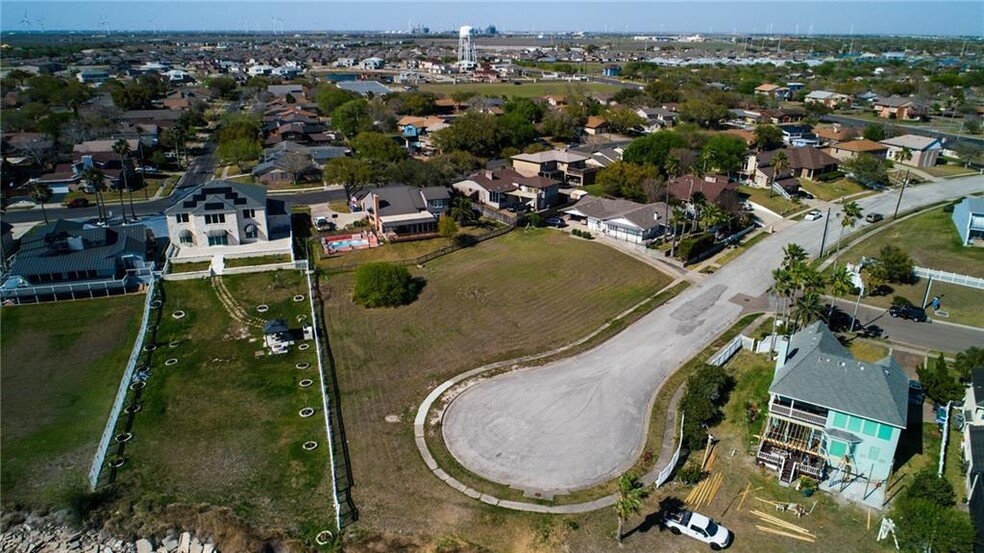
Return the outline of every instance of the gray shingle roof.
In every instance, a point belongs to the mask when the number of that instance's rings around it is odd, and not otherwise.
[[[377,96],[389,94],[393,91],[377,81],[344,81],[336,83],[336,86],[341,89],[357,93],[361,95],[366,96],[371,93]]]
[[[212,180],[202,185],[186,196],[180,201],[165,210],[166,214],[188,213],[201,214],[208,212],[226,213],[230,211],[245,209],[264,209],[266,205],[266,189],[261,186],[249,185],[223,180]]]
[[[785,365],[776,370],[770,392],[834,410],[885,423],[905,429],[908,405],[908,378],[895,360],[888,357],[876,363],[858,362],[821,322],[817,322],[791,336]]]

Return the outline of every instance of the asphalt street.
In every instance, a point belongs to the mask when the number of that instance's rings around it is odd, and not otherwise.
[[[984,343],[984,329],[975,328],[961,325],[948,324],[945,320],[932,320],[932,312],[928,311],[930,322],[923,323],[890,317],[887,309],[862,305],[858,309],[858,322],[869,331],[880,337],[899,344],[951,353],[957,353],[972,347],[981,347]],[[834,303],[838,308],[849,316],[854,311],[854,302],[838,300]]]
[[[441,427],[451,455],[471,471],[493,481],[530,491],[561,493],[607,481],[627,470],[641,452],[652,397],[670,374],[705,347],[739,318],[742,308],[734,299],[738,294],[759,298],[771,284],[770,270],[780,265],[784,245],[797,242],[813,256],[819,252],[824,220],[794,222],[748,250],[744,254],[596,348],[573,357],[544,366],[511,372],[483,381],[460,394],[448,407]],[[978,176],[910,187],[902,200],[902,211],[984,189],[984,177]],[[864,210],[892,214],[898,194],[892,191],[857,200]],[[906,332],[892,327],[891,334]]]

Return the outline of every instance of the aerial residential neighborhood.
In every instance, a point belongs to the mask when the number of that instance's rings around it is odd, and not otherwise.
[[[531,3],[65,2],[11,0],[0,15],[0,551],[73,553],[717,551],[984,552],[984,10],[979,3]]]

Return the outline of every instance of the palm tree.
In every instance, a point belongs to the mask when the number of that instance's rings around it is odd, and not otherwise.
[[[41,182],[35,182],[29,186],[29,193],[34,201],[40,204],[45,224],[49,222],[48,221],[44,204],[51,199],[53,193],[49,186]]]
[[[620,548],[622,545],[622,541],[624,522],[632,516],[640,513],[642,505],[642,499],[648,495],[648,491],[639,480],[637,476],[633,473],[626,473],[621,476],[618,482],[619,492],[619,497],[616,501],[615,505],[615,509],[618,520],[617,541]]]
[[[797,324],[797,328],[802,328],[823,317],[823,303],[819,293],[815,291],[809,290],[804,293],[796,302],[793,312],[793,317]]]
[[[728,224],[732,217],[725,211],[716,205],[714,204],[708,204],[704,209],[702,213],[702,218],[706,228],[713,228],[722,226]]]
[[[100,169],[94,167],[90,167],[83,170],[82,179],[88,183],[94,190],[96,197],[96,201],[99,214],[99,218],[101,222],[106,220],[105,207],[103,199],[102,192],[105,186],[105,176]]]
[[[690,203],[693,210],[693,221],[691,231],[692,234],[698,231],[700,227],[700,223],[703,213],[704,208],[707,204],[705,195],[700,191],[690,193]]]
[[[769,351],[774,350],[775,345],[776,327],[780,316],[785,317],[787,299],[794,289],[793,277],[789,270],[780,268],[772,271],[773,283],[769,290],[776,300],[776,307],[774,313],[772,346]],[[784,322],[787,329],[789,325]]]
[[[844,296],[853,292],[855,287],[850,273],[846,267],[840,267],[832,272],[827,279],[827,287],[828,293],[836,297]],[[827,319],[829,323],[831,318],[833,307],[833,301],[831,301],[828,311]]]
[[[797,264],[805,262],[808,256],[806,251],[799,245],[795,243],[788,243],[783,249],[784,256],[783,259],[782,266],[787,269]]]
[[[460,224],[470,223],[476,221],[476,213],[473,208],[471,203],[467,197],[458,195],[454,197],[447,212],[448,216]]]
[[[680,234],[680,225],[686,223],[686,214],[683,208],[678,205],[674,205],[669,220],[673,235],[672,234],[671,257],[675,255],[675,250]]]
[[[834,267],[836,268],[840,250],[843,239],[843,234],[847,227],[853,228],[860,219],[863,212],[862,208],[856,202],[852,201],[845,204],[842,209],[841,227],[834,260]]]
[[[676,156],[672,155],[668,155],[665,159],[663,168],[666,173],[669,177],[674,177],[679,176],[681,168],[680,159]]]
[[[133,205],[132,190],[127,180],[126,164],[125,160],[131,153],[131,149],[126,140],[120,138],[112,146],[112,150],[120,157],[121,169],[120,176],[124,187],[128,190],[129,196],[132,219],[136,221],[136,217]],[[126,223],[125,214],[125,207],[123,203],[123,188],[117,186],[119,194],[120,202],[124,218],[124,224]]]
[[[895,151],[894,157],[897,162],[904,163],[912,159],[912,152],[908,147],[904,147],[896,152]]]
[[[779,151],[772,157],[773,177],[770,183],[770,197],[774,196],[774,187],[775,183],[783,172],[789,169],[789,160],[785,152]]]

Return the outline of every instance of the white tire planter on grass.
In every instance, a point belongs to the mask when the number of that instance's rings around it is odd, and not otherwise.
[[[298,350],[303,351],[304,351],[310,348],[310,345],[306,343],[303,343],[298,346]]]
[[[303,444],[302,443],[302,448],[306,451],[310,451],[314,450],[318,447],[318,443],[315,441],[308,441]]]
[[[317,544],[321,546],[324,546],[329,544],[333,538],[333,534],[328,530],[323,530],[317,534],[315,539]]]
[[[305,407],[299,411],[299,416],[303,418],[307,418],[313,416],[315,413],[315,409],[314,409],[310,407]]]
[[[296,295],[293,297],[293,301],[296,302],[300,302],[304,301],[305,297],[304,295]]]
[[[174,358],[168,358],[164,363],[164,365],[169,367],[172,366],[176,365],[178,363],[178,359]]]
[[[265,304],[262,304],[258,306],[257,305],[256,310],[257,312],[262,313],[269,311],[269,306]]]
[[[304,379],[299,382],[299,386],[303,388],[307,388],[313,385],[313,380],[309,379]]]
[[[172,317],[175,319],[181,319],[185,317],[186,313],[183,311],[181,311],[180,310],[173,313],[172,312]]]
[[[304,362],[300,362],[296,363],[295,367],[300,370],[306,369],[310,367],[310,363]]]

